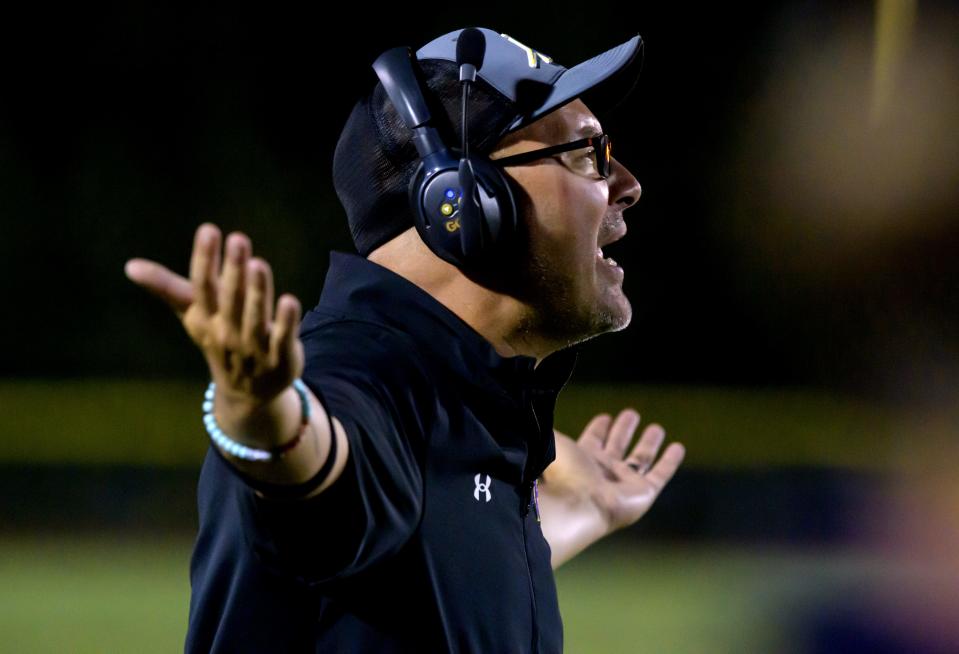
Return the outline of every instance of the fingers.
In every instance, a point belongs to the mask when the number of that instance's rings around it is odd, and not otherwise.
[[[634,465],[639,472],[646,472],[652,464],[665,438],[665,431],[659,424],[650,424],[645,429],[640,439],[630,454],[627,460],[630,464]]]
[[[686,449],[679,443],[671,443],[656,462],[656,457],[665,439],[665,431],[659,424],[651,424],[645,428],[641,437],[625,459],[623,457],[640,422],[640,416],[634,409],[628,408],[620,412],[613,421],[608,414],[599,414],[588,424],[581,438],[581,443],[594,451],[602,453],[604,458],[620,478],[628,479],[640,472],[657,493],[669,482],[684,459]]]
[[[219,229],[211,223],[204,223],[196,230],[190,265],[190,277],[194,290],[195,300],[199,308],[206,314],[214,314],[217,309],[217,279],[219,274],[220,260],[220,244],[221,234]]]
[[[605,445],[605,449],[608,454],[616,459],[622,459],[640,421],[640,416],[635,410],[628,408],[620,412],[610,428],[608,437]]]
[[[585,428],[579,439],[580,444],[589,449],[595,452],[601,451],[604,447],[612,419],[610,415],[605,413],[601,413],[592,418]]]
[[[218,310],[222,318],[236,333],[240,333],[244,307],[244,297],[246,290],[245,278],[246,264],[250,255],[251,245],[247,236],[237,232],[232,232],[228,237],[226,243],[226,255],[221,278],[219,283],[218,304]]]
[[[292,370],[295,376],[297,363],[301,359],[299,350],[301,346],[298,336],[298,328],[300,320],[301,309],[299,301],[292,294],[284,294],[278,299],[276,316],[270,336],[270,361],[272,366],[280,370],[288,371]]]
[[[241,340],[246,351],[261,356],[269,354],[269,324],[272,319],[273,286],[271,269],[265,260],[254,256],[247,263],[245,276],[247,281],[243,310],[241,334]]]
[[[135,258],[127,261],[124,268],[126,276],[132,281],[165,301],[180,317],[194,300],[194,288],[190,281],[183,277],[174,273],[164,266],[156,262],[145,259]]]
[[[685,457],[685,449],[683,445],[679,443],[671,443],[666,449],[659,460],[645,476],[645,479],[653,485],[657,492],[661,491],[673,476]]]
[[[159,297],[176,310],[192,340],[204,353],[214,378],[238,391],[269,397],[302,373],[304,356],[302,343],[298,337],[302,306],[292,294],[281,296],[274,312],[274,286],[271,268],[264,259],[252,256],[252,243],[244,233],[231,232],[226,239],[225,252],[221,254],[222,233],[216,225],[204,222],[195,232],[188,279],[173,273],[162,265],[146,259],[130,259],[125,266],[126,276]]]

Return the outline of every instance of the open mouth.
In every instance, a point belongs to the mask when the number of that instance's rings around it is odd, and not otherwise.
[[[620,222],[616,230],[602,236],[596,250],[596,258],[607,265],[614,267],[618,266],[615,256],[621,256],[621,250],[622,240],[626,233],[626,228],[625,223]]]
[[[601,260],[604,263],[611,266],[617,266],[617,261],[610,256],[604,256],[603,248],[596,248],[597,258]]]

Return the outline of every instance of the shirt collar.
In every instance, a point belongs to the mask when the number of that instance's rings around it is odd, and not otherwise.
[[[428,351],[444,353],[442,359],[463,373],[490,377],[510,393],[558,394],[571,375],[577,358],[578,347],[570,347],[547,356],[537,367],[535,358],[522,355],[502,357],[486,339],[458,316],[428,293],[397,273],[358,255],[333,251],[330,255],[330,266],[320,298],[320,306],[330,311],[391,326],[407,333]]]

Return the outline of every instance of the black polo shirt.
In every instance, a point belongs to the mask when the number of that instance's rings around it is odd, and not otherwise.
[[[334,253],[319,305],[305,315],[300,332],[307,356],[303,380],[346,429],[351,450],[344,474],[320,496],[299,502],[259,498],[214,448],[206,456],[197,490],[201,525],[191,564],[191,596],[187,652],[559,652],[562,648],[562,629],[548,547],[539,523],[534,482],[555,456],[552,422],[556,396],[571,374],[576,352],[568,349],[550,356],[536,366],[533,357],[501,357],[483,337],[427,293],[400,276],[359,256]]]

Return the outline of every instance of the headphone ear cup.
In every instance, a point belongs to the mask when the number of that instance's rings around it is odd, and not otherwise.
[[[477,267],[485,264],[513,240],[517,229],[516,197],[505,173],[486,157],[472,155],[469,160],[472,170],[472,184],[460,174],[461,162],[452,152],[444,151],[435,153],[419,164],[410,182],[409,199],[417,232],[430,249],[442,259],[460,268]],[[473,187],[472,199],[465,194],[469,186]]]
[[[458,211],[462,200],[458,172],[458,160],[445,150],[432,155],[420,163],[411,179],[409,190],[409,201],[417,231],[424,242],[437,256],[458,267],[466,264],[461,240],[462,217]]]
[[[504,172],[486,157],[470,156],[470,162],[475,182],[475,189],[472,205],[464,214],[464,223],[469,223],[468,228],[476,231],[470,234],[470,242],[479,244],[475,251],[467,253],[470,259],[478,260],[488,258],[503,250],[513,240],[517,227],[517,213],[516,198],[511,185]],[[470,219],[465,220],[468,214]]]

